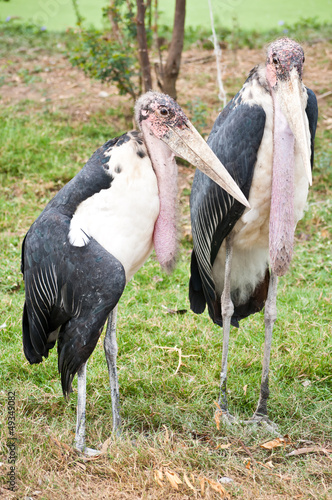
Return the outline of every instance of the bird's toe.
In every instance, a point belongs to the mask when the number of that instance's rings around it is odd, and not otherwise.
[[[267,415],[263,415],[257,414],[255,413],[251,419],[244,421],[245,424],[249,425],[253,425],[257,426],[262,427],[273,434],[276,435],[280,436],[277,424],[276,424],[269,419]]]
[[[76,447],[76,449],[82,457],[93,457],[97,456],[101,454],[101,450],[98,450],[91,448],[86,447],[82,449],[80,449]]]
[[[217,410],[215,413],[215,418],[216,422],[218,420],[222,422],[225,426],[230,426],[238,423],[238,420],[227,410]]]

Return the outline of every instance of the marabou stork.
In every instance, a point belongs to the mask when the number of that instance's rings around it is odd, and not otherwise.
[[[314,93],[302,84],[304,53],[302,47],[294,41],[284,38],[273,42],[268,46],[266,63],[253,68],[242,88],[217,117],[207,142],[216,155],[231,174],[249,201],[251,209],[245,208],[203,173],[196,170],[191,195],[191,217],[193,240],[189,294],[191,309],[198,314],[203,312],[207,303],[210,318],[223,329],[223,344],[219,402],[225,422],[234,420],[229,412],[226,393],[227,361],[230,325],[238,327],[240,320],[259,311],[265,306],[265,342],[261,384],[259,401],[251,422],[268,422],[267,411],[267,401],[269,394],[268,378],[273,325],[276,319],[277,278],[286,273],[292,257],[294,234],[296,224],[302,217],[312,179],[311,171],[314,157],[314,141],[318,112],[317,101]]]
[[[67,399],[71,391],[73,377],[78,373],[78,394],[75,445],[78,450],[88,452],[85,442],[86,364],[101,334],[105,321],[109,318],[104,344],[110,380],[114,432],[120,427],[119,394],[116,364],[117,347],[116,338],[116,313],[117,305],[126,284],[147,259],[154,247],[161,266],[169,271],[174,267],[176,252],[176,220],[177,168],[174,156],[178,155],[204,171],[241,202],[248,206],[248,202],[237,185],[189,121],[177,103],[167,95],[149,91],[136,102],[135,116],[141,132],[130,132],[107,142],[96,151],[77,175],[57,193],[27,232],[22,247],[22,268],[25,284],[25,301],[23,315],[23,343],[25,356],[31,364],[41,362],[58,341],[58,365],[64,395]]]

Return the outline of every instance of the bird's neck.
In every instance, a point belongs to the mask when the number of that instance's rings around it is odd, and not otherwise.
[[[148,132],[144,134],[144,128],[143,130],[144,138],[158,183],[160,206],[160,211],[155,225],[153,238],[156,255],[159,262],[164,269],[169,272],[174,268],[177,250],[177,167],[173,153],[161,140],[150,134]]]
[[[274,99],[274,130],[273,153],[273,165],[269,236],[270,262],[272,271],[279,276],[283,275],[287,272],[292,258],[294,234],[294,136],[289,126],[286,118],[279,106],[277,101]]]

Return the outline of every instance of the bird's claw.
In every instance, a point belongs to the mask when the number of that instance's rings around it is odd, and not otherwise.
[[[232,415],[227,411],[228,412],[223,413],[222,418],[223,423],[229,426],[236,424],[238,424],[238,420]]]
[[[251,425],[255,425],[261,427],[262,427],[273,434],[276,435],[280,436],[280,435],[278,431],[278,426],[267,417],[267,415],[254,414],[252,418],[243,422],[244,424]]]
[[[76,450],[79,454],[80,455],[84,457],[93,457],[97,456],[101,454],[101,450],[97,450],[92,448],[86,447],[81,447],[83,448],[77,447],[76,446]]]
[[[97,456],[101,454],[101,451],[86,447],[83,452],[85,456],[90,457]]]
[[[222,423],[227,426],[230,426],[234,424],[238,424],[238,420],[232,415],[230,414],[228,410],[217,410],[215,414],[215,419],[220,421],[220,419]]]

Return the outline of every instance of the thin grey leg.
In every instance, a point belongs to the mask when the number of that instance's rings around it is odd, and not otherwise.
[[[116,335],[117,305],[115,307],[109,316],[104,343],[104,349],[108,367],[112,406],[113,428],[113,432],[119,435],[120,433],[121,420],[120,413],[120,404],[119,387],[117,371],[117,357],[118,349]]]
[[[77,371],[78,386],[77,409],[76,434],[75,432],[75,446],[78,451],[83,452],[85,445],[85,427],[86,405],[86,374],[87,362],[82,365],[82,367]]]
[[[234,307],[231,298],[230,284],[231,280],[231,269],[233,249],[232,244],[232,236],[228,236],[226,239],[226,251],[225,274],[224,287],[221,299],[221,306],[223,325],[223,340],[222,365],[220,379],[220,391],[219,404],[224,414],[226,414],[229,420],[233,420],[228,411],[227,393],[226,389],[227,377],[227,360],[228,354],[231,319],[234,311]]]
[[[88,456],[92,456],[99,455],[100,451],[91,448],[85,447],[85,429],[86,407],[86,378],[87,362],[82,365],[82,367],[77,371],[78,385],[77,412],[76,430],[75,437],[75,447],[79,452],[83,453]]]
[[[260,391],[260,395],[257,408],[250,422],[256,423],[263,422],[267,424],[271,431],[275,431],[277,426],[269,421],[267,414],[267,402],[269,395],[269,374],[270,356],[272,341],[272,336],[273,328],[277,315],[276,298],[277,300],[277,288],[278,278],[276,274],[271,273],[267,300],[265,306],[265,311],[264,315],[265,323],[265,335],[264,352],[261,383]]]

